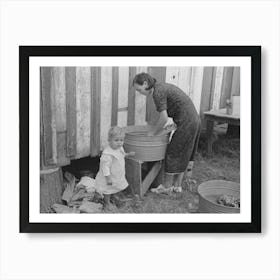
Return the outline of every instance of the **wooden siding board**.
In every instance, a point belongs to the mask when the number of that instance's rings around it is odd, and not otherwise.
[[[212,81],[211,88],[210,103],[209,110],[213,109],[214,94],[216,79],[215,79],[217,71],[217,67],[215,67],[213,68]]]
[[[65,74],[65,67],[53,67],[54,79],[54,87],[56,107],[56,122],[57,154],[57,165],[60,166],[68,165],[70,163],[70,159],[67,157],[66,150],[67,142],[66,137],[67,139],[66,133],[67,135],[66,126],[66,97]]]
[[[240,94],[240,67],[234,67],[233,74],[232,83],[231,92],[231,96],[239,96]]]
[[[101,118],[100,131],[101,143],[101,147],[102,151],[107,145],[108,131],[110,129],[111,125],[112,100],[111,95],[112,97],[112,67],[101,67],[101,103],[100,101],[101,107]]]
[[[133,85],[132,87],[132,82],[136,74],[136,67],[129,67],[129,72],[128,89],[129,87],[128,94],[128,110],[127,121],[127,125],[134,125],[135,123],[135,91]]]
[[[118,124],[116,124],[120,127],[126,127],[127,125],[127,111],[119,111],[118,114]]]
[[[66,94],[66,118],[67,138],[67,149],[66,147],[67,156],[73,158],[76,154],[76,68],[74,67],[66,67],[65,70],[65,76],[66,82],[65,80]]]
[[[221,95],[222,83],[224,71],[224,67],[217,67],[216,75],[215,80],[215,84],[213,100],[213,108],[214,110],[218,110],[220,107],[220,99]]]
[[[198,113],[200,112],[200,108],[202,92],[203,80],[203,73],[204,67],[194,67],[193,70],[193,75],[192,94],[192,100]]]
[[[101,68],[99,67],[91,67],[91,84],[90,88],[91,96],[91,156],[97,156],[100,152],[100,125],[101,113],[100,109],[101,91]]]
[[[214,68],[212,67],[204,67],[203,77],[202,88],[202,97],[200,107],[200,111],[201,117],[203,117],[203,113],[210,110],[211,92],[211,90],[213,75]]]
[[[135,125],[145,125],[146,123],[146,96],[143,95],[137,92],[135,94]],[[143,66],[145,67],[136,67],[136,73],[139,74],[137,73],[147,72],[147,67]]]
[[[226,100],[231,98],[231,92],[233,73],[233,67],[225,67],[224,70],[223,80],[222,85],[220,103],[220,108],[225,108],[226,106]]]
[[[159,117],[159,113],[156,110],[155,104],[154,104],[152,96],[148,96],[146,100],[146,120],[149,124],[153,124],[157,121]],[[165,82],[166,80],[166,67],[148,67],[148,73],[153,77],[159,82]]]
[[[54,79],[55,75],[54,71],[54,67],[52,67],[51,70],[51,88],[50,92],[51,110],[51,123],[52,135],[53,157],[53,163],[56,164],[57,162],[57,140],[56,121],[56,110],[57,112],[56,103],[56,95],[54,83]]]
[[[90,104],[90,67],[77,67],[76,70],[76,117],[77,126],[76,137],[76,159],[89,156],[90,154],[90,115],[91,111]]]
[[[189,95],[190,87],[191,71],[191,67],[179,67],[178,87],[184,91],[187,95]]]
[[[65,132],[66,130],[66,99],[65,78],[65,68],[63,67],[55,67],[53,68],[54,80],[54,90],[55,94],[56,112],[56,126],[57,132]]]
[[[55,163],[53,151],[53,136],[52,119],[51,96],[51,67],[42,67],[41,70],[41,79],[42,101],[42,116],[43,124],[42,122],[43,129],[42,127],[43,133],[43,141],[44,149],[43,147],[44,155],[44,161],[45,165],[50,165]]]
[[[111,122],[112,126],[114,126],[118,124],[118,101],[119,83],[119,71],[118,67],[113,67],[112,72],[112,109]]]
[[[166,67],[166,73],[165,82],[178,86],[179,80],[179,67],[175,67],[171,66],[173,67]]]

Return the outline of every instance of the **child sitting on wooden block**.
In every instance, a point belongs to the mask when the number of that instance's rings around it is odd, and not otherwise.
[[[100,165],[99,170],[96,176],[96,180],[95,182],[97,191],[104,195],[105,208],[110,211],[114,208],[110,200],[111,195],[119,192],[128,187],[128,183],[125,177],[125,156],[134,156],[136,152],[125,153],[123,148],[124,138],[124,132],[122,128],[115,126],[109,129],[108,136],[108,146],[103,150],[102,155],[100,159]]]

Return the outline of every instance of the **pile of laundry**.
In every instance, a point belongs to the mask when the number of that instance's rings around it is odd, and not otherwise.
[[[68,172],[65,172],[64,175],[65,180],[64,181],[66,187],[63,193],[62,198],[65,204],[56,204],[58,203],[52,205],[52,210],[57,213],[101,213],[103,209],[102,201],[103,195],[97,192],[95,186],[95,181],[93,178],[86,176],[82,177],[78,183],[75,176]]]

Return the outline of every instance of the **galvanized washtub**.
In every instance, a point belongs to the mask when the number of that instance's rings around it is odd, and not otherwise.
[[[198,186],[199,202],[199,212],[202,213],[240,213],[240,208],[231,207],[222,205],[217,202],[218,198],[223,195],[227,195],[232,196],[240,200],[240,184],[231,181],[219,180],[212,180],[204,182]]]
[[[158,161],[164,159],[167,146],[169,142],[169,131],[163,131],[160,135],[152,136],[147,135],[150,128],[149,126],[127,126],[124,141],[124,148],[126,152],[135,151],[135,156],[131,157],[138,160],[150,162],[148,161]]]

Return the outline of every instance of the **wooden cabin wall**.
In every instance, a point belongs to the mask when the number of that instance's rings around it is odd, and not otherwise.
[[[72,159],[98,155],[107,143],[107,131],[113,125],[125,126],[130,125],[142,125],[155,122],[158,117],[152,98],[148,98],[134,91],[132,87],[132,81],[136,73],[148,72],[159,81],[163,81],[177,85],[189,95],[202,118],[204,112],[213,109],[225,108],[226,99],[230,99],[232,95],[240,95],[240,67],[156,67],[148,66],[146,67],[41,67],[41,169],[52,166],[61,166],[68,165]]]

